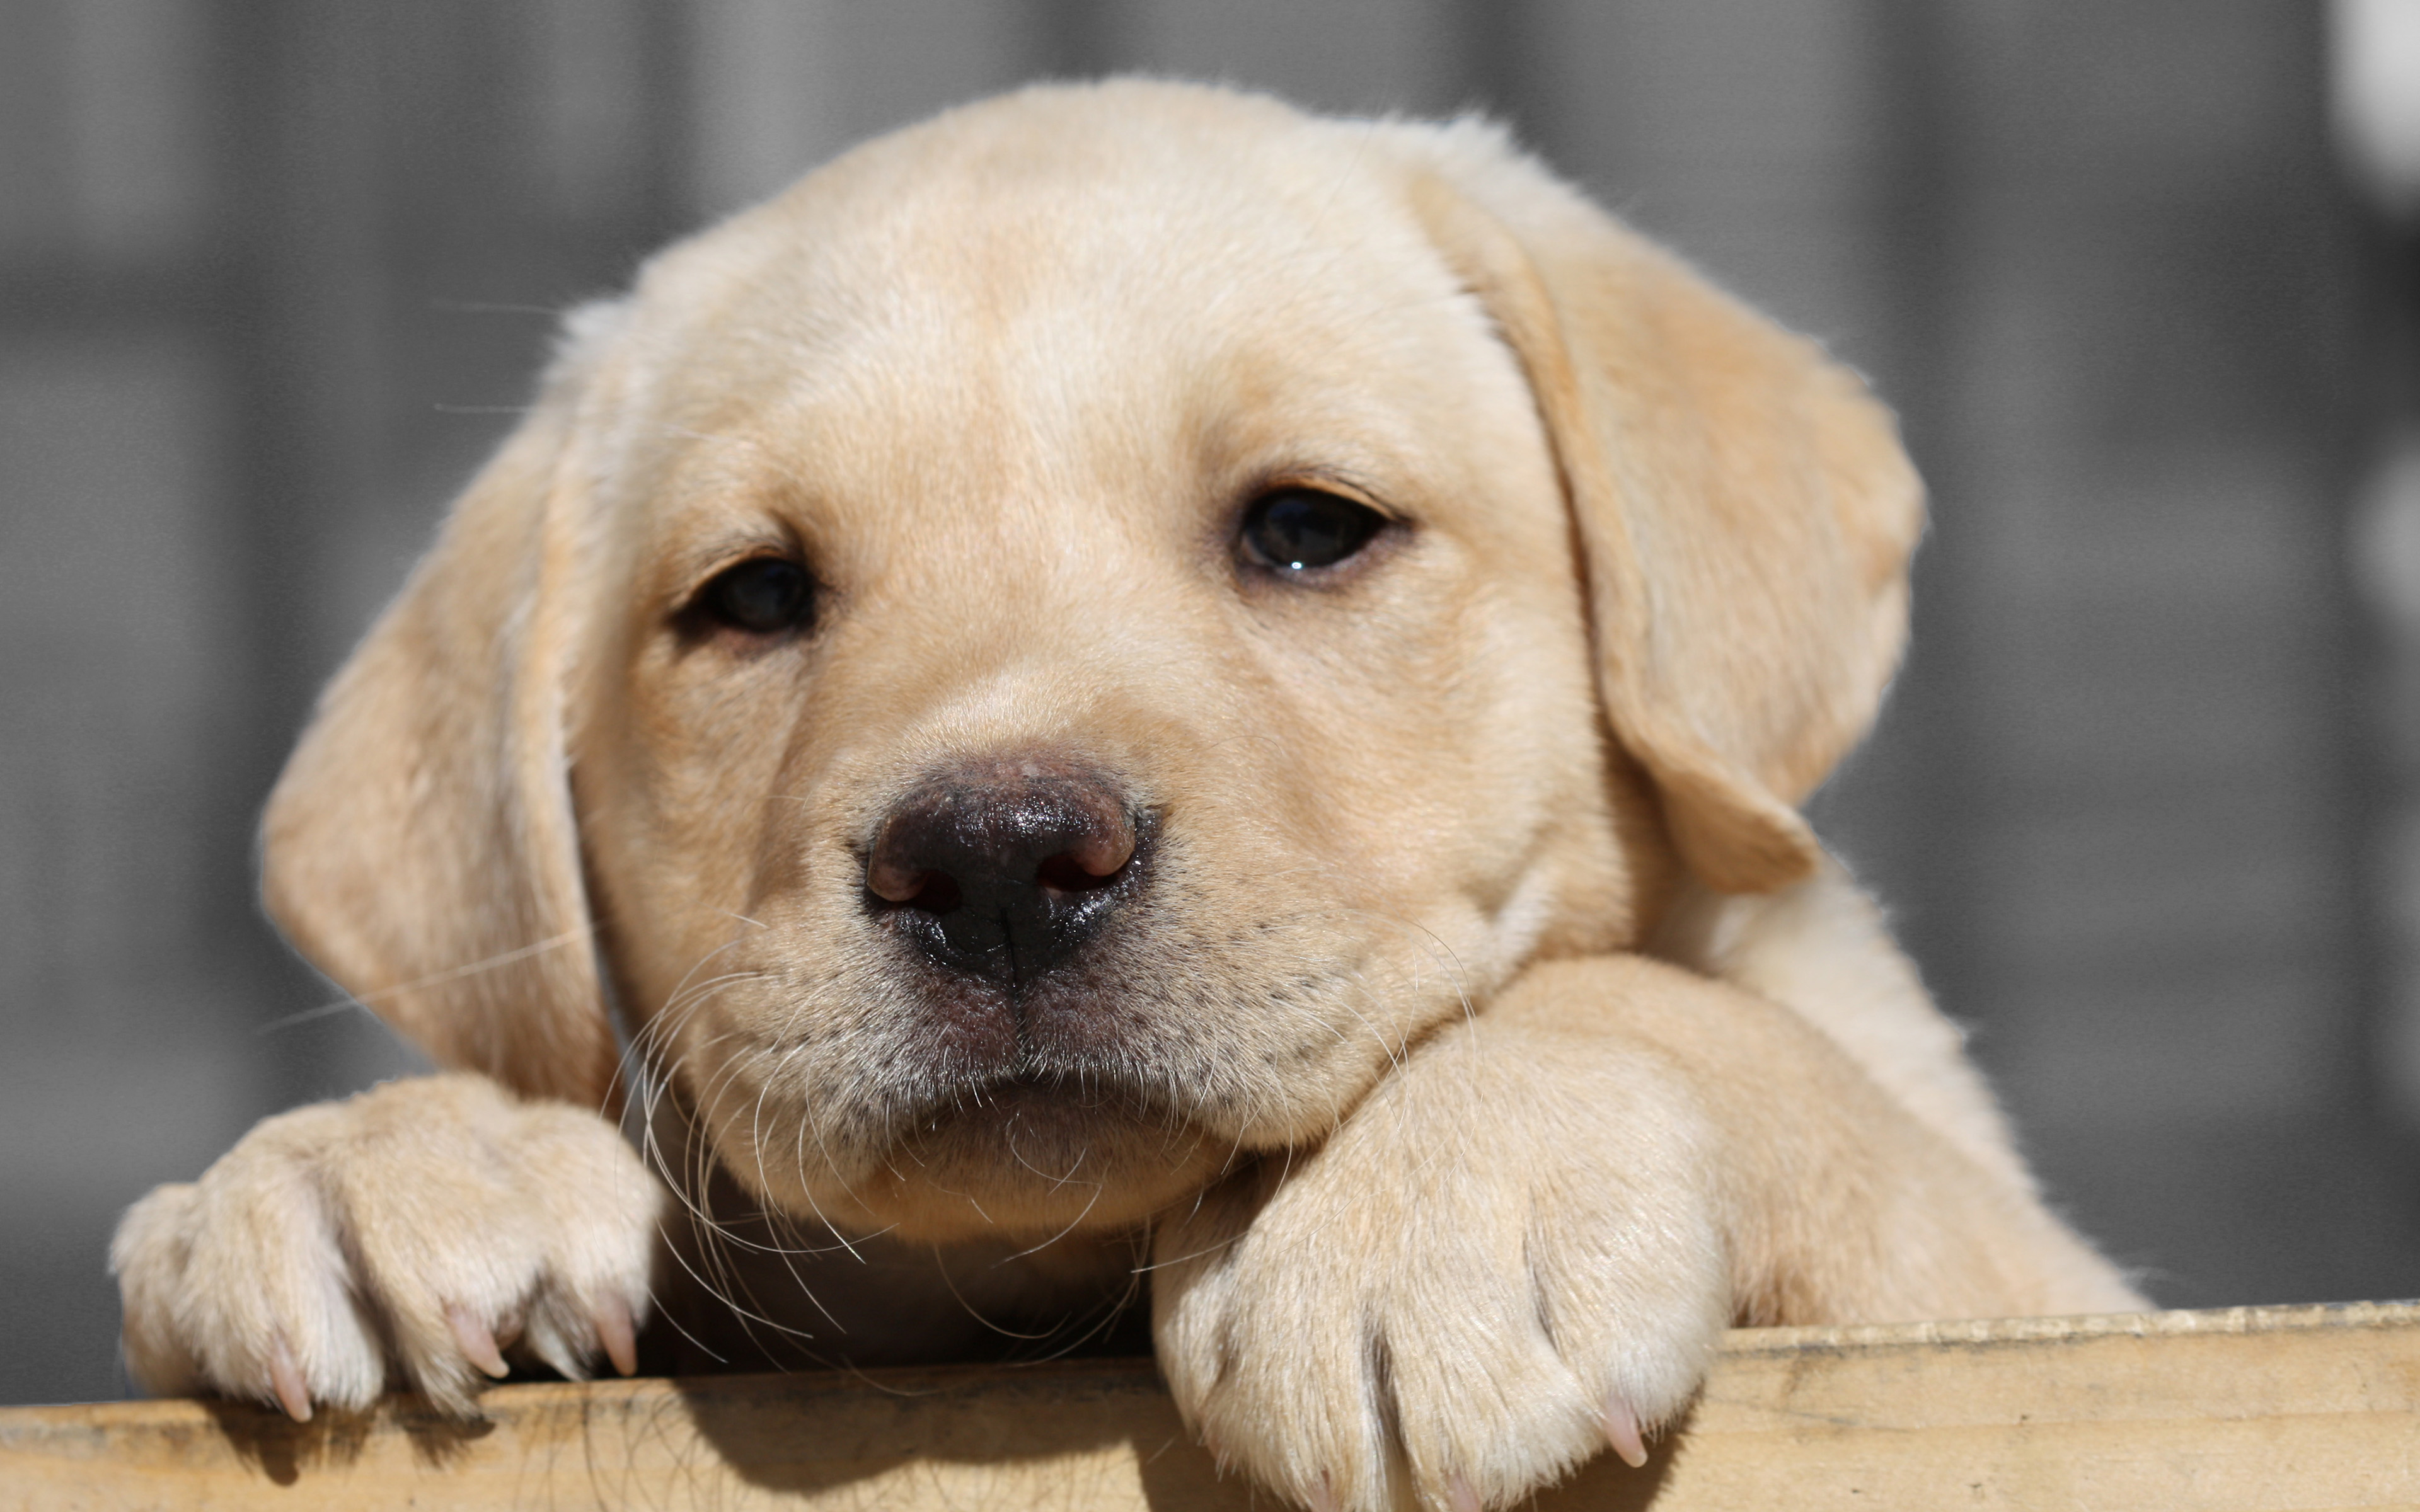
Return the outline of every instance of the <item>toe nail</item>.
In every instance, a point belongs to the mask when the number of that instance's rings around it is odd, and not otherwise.
[[[1448,1502],[1453,1512],[1481,1512],[1481,1502],[1465,1476],[1456,1472],[1449,1476],[1447,1489]]]
[[[280,1405],[291,1419],[298,1423],[308,1422],[313,1414],[310,1398],[292,1353],[283,1337],[273,1340],[270,1352],[269,1365],[272,1388]]]
[[[591,1318],[600,1343],[617,1373],[626,1378],[635,1375],[637,1368],[634,1329],[629,1308],[619,1297],[601,1295],[590,1303]]]
[[[446,1309],[446,1317],[453,1335],[464,1354],[473,1365],[491,1378],[502,1379],[509,1373],[509,1367],[501,1355],[495,1338],[487,1324],[473,1316],[461,1304],[451,1304]]]
[[[1636,1413],[1618,1397],[1609,1398],[1604,1418],[1604,1431],[1608,1443],[1622,1460],[1634,1468],[1643,1467],[1648,1457]]]

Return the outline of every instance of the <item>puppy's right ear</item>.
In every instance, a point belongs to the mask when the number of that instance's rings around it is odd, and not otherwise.
[[[580,525],[590,505],[582,434],[584,416],[601,406],[606,352],[621,312],[598,305],[574,314],[537,405],[454,506],[437,543],[329,687],[270,799],[262,832],[264,898],[271,915],[305,957],[445,1067],[480,1071],[522,1092],[598,1106],[614,1097],[617,1047],[600,989],[566,774],[565,702],[567,664],[581,622]]]

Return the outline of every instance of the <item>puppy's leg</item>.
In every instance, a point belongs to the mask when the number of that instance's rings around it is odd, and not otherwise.
[[[520,1102],[483,1076],[454,1074],[390,1083],[344,1102],[313,1105],[265,1120],[193,1184],[159,1187],[128,1211],[111,1249],[123,1301],[125,1357],[138,1384],[158,1395],[214,1391],[279,1404],[299,1420],[318,1402],[364,1408],[390,1382],[391,1365],[447,1412],[472,1414],[475,1372],[504,1373],[500,1349],[519,1346],[576,1380],[600,1350],[626,1373],[634,1368],[633,1333],[648,1310],[650,1268],[666,1195],[613,1126],[568,1104]]]
[[[2012,1315],[2094,1307],[2127,1294],[2076,1287],[2070,1267],[2074,1242],[2022,1184],[1980,1165],[1880,1088],[1835,1041],[1772,1000],[1641,957],[1542,964],[1499,995],[1486,1011],[1416,1048],[1317,1151],[1264,1162],[1156,1235],[1155,1322],[1162,1363],[1183,1410],[1219,1453],[1306,1504],[1347,1507],[1504,1505],[1609,1444],[1634,1457],[1641,1435],[1685,1405],[1725,1325]]]
[[[1990,1087],[1964,1053],[1964,1033],[1934,1005],[1913,964],[1891,937],[1881,911],[1838,864],[1827,856],[1815,877],[1775,894],[1725,897],[1692,886],[1668,914],[1650,952],[1738,986],[1790,1009],[1838,1044],[1885,1094],[2005,1187],[2038,1202],[2038,1188]],[[2032,1255],[2060,1312],[2138,1311],[2150,1305],[2109,1261],[2062,1226],[2053,1225]]]

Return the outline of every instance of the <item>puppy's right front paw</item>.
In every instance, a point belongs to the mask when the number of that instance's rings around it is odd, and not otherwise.
[[[121,1286],[126,1362],[139,1385],[159,1396],[211,1391],[274,1403],[302,1420],[314,1402],[365,1408],[388,1383],[390,1365],[446,1412],[472,1416],[477,1372],[504,1375],[504,1350],[524,1350],[576,1380],[601,1350],[625,1375],[635,1369],[634,1335],[648,1311],[650,1269],[667,1195],[612,1125],[568,1104],[521,1102],[484,1076],[452,1074],[390,1083],[343,1102],[313,1105],[265,1120],[193,1184],[158,1187],[126,1212],[111,1248],[112,1268]]]

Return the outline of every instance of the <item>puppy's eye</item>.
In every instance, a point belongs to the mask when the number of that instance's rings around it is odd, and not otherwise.
[[[763,557],[742,562],[713,578],[700,593],[695,605],[708,619],[752,634],[772,635],[801,627],[811,620],[814,607],[814,584],[804,566],[783,558]]]
[[[1311,488],[1279,488],[1244,512],[1244,548],[1260,563],[1297,574],[1338,563],[1369,545],[1387,525],[1387,517],[1367,505]]]
[[[1261,564],[1288,572],[1305,572],[1333,565],[1358,553],[1386,527],[1387,518],[1367,506],[1338,496],[1306,488],[1291,487],[1274,491],[1254,502],[1245,516],[1241,538],[1249,554]]]

